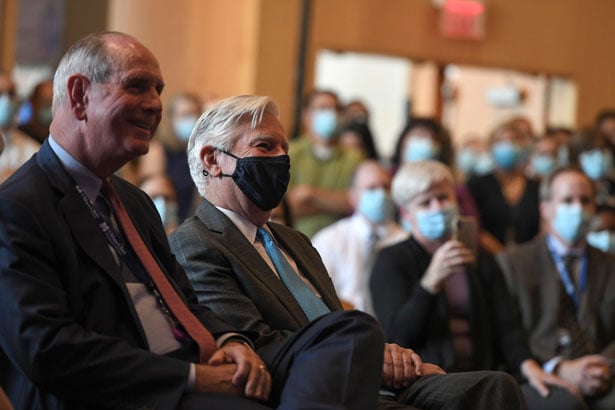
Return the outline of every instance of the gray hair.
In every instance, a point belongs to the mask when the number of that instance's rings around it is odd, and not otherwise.
[[[243,127],[249,125],[253,129],[259,125],[264,114],[269,113],[279,117],[279,106],[268,96],[241,95],[226,99],[219,102],[201,116],[197,122],[191,134],[187,149],[188,162],[192,178],[201,196],[205,196],[205,189],[208,182],[208,177],[204,175],[200,152],[204,146],[208,145],[229,152],[238,138],[242,135]]]
[[[122,36],[128,38],[133,38],[127,34],[116,32],[106,31],[91,34],[80,39],[70,48],[62,58],[56,70],[54,77],[52,112],[55,113],[61,105],[66,104],[68,100],[67,85],[68,79],[75,74],[81,74],[85,76],[93,83],[105,83],[118,70],[117,61],[114,60],[112,50],[107,47],[107,37],[114,36]]]
[[[392,196],[396,204],[401,207],[406,207],[410,201],[419,195],[425,193],[434,185],[445,182],[454,185],[454,178],[449,168],[440,162],[433,160],[424,160],[415,162],[407,163],[401,166],[395,175],[392,181]]]

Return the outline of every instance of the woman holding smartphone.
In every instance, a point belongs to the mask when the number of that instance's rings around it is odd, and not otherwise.
[[[503,276],[492,256],[482,251],[474,252],[470,249],[473,245],[463,243],[453,238],[453,222],[457,220],[458,210],[454,192],[454,179],[449,169],[437,161],[421,161],[403,165],[393,179],[392,194],[402,216],[412,228],[412,235],[408,240],[383,249],[378,256],[373,269],[370,284],[375,311],[389,341],[406,347],[411,346],[424,360],[438,364],[447,371],[491,370],[505,368],[527,382],[523,389],[530,408],[581,409],[586,407],[574,397],[578,392],[556,376],[544,372],[541,366],[532,357],[520,323],[509,296]]]

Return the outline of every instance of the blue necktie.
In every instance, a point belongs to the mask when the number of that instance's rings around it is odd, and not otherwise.
[[[320,298],[307,286],[290,265],[268,231],[262,227],[257,228],[257,238],[262,242],[267,253],[274,265],[282,281],[287,288],[301,307],[308,319],[311,321],[331,311]]]

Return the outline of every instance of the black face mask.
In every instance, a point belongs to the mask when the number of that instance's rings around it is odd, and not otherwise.
[[[264,211],[268,211],[278,206],[286,192],[290,178],[290,159],[288,155],[272,156],[253,156],[240,158],[226,151],[218,150],[236,159],[236,167],[232,175],[222,174],[225,177],[231,177],[243,193],[259,208]]]

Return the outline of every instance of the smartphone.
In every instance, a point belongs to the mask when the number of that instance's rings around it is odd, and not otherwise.
[[[469,216],[460,215],[452,219],[452,238],[461,242],[462,243],[475,254],[478,252],[478,224],[476,218]]]

